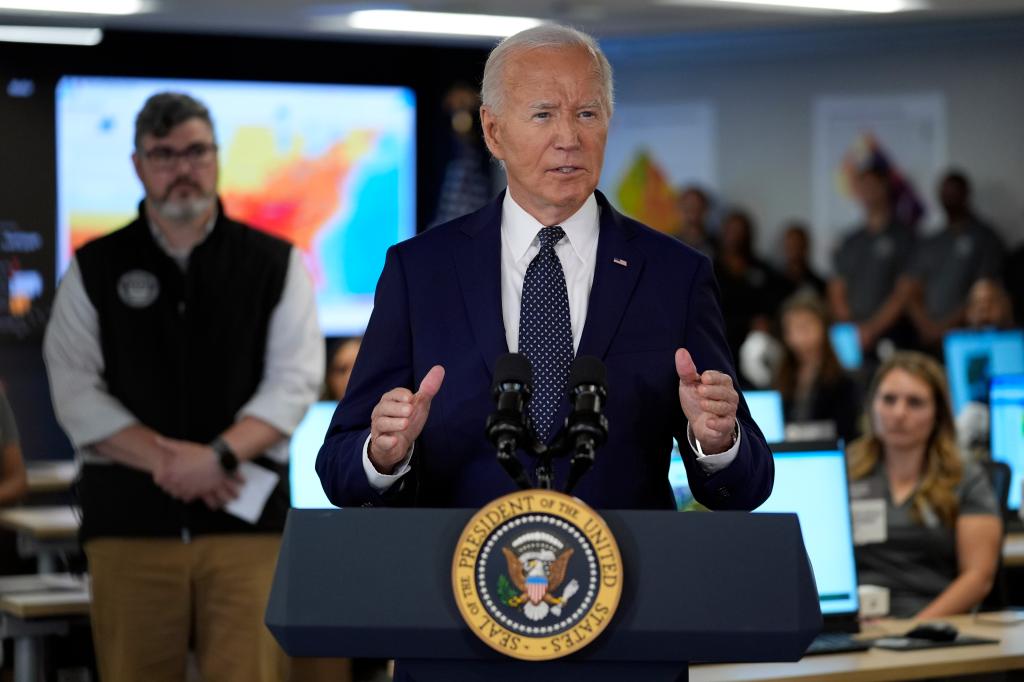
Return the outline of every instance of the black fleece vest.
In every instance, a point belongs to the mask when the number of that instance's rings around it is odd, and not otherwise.
[[[254,395],[261,380],[270,317],[281,296],[289,262],[290,244],[226,218],[221,206],[213,232],[191,252],[186,272],[155,243],[141,205],[139,218],[127,226],[80,248],[76,255],[87,295],[98,313],[105,379],[108,391],[143,424],[168,437],[206,444],[232,425],[240,408]],[[281,531],[289,504],[286,467],[261,456],[255,462],[278,472],[282,479],[255,526],[220,511],[210,511],[202,501],[184,505],[163,492],[148,474],[122,465],[85,465],[78,493],[83,512],[82,539],[104,536],[143,537]]]

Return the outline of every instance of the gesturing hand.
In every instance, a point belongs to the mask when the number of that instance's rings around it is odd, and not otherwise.
[[[392,473],[397,464],[404,459],[425,425],[432,400],[440,389],[445,373],[443,366],[436,365],[425,375],[416,394],[405,388],[396,388],[385,393],[372,411],[369,456],[370,461],[379,472],[386,474]]]
[[[698,373],[689,352],[681,347],[675,353],[675,364],[679,380],[678,388],[680,404],[696,439],[707,454],[716,454],[726,451],[732,446],[739,398],[729,375],[713,370]]]

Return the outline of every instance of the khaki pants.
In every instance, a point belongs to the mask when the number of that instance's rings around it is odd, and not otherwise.
[[[92,584],[92,626],[100,677],[103,682],[183,682],[189,645],[193,642],[200,671],[205,682],[277,682],[286,679],[286,657],[263,622],[280,543],[280,535],[202,535],[185,544],[179,539],[134,539],[100,538],[85,544]]]

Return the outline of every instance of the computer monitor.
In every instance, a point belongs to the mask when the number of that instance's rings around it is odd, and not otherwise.
[[[834,351],[842,366],[846,369],[852,371],[860,368],[863,360],[859,334],[856,324],[851,323],[838,323],[831,325],[829,331],[829,338]]]
[[[1022,480],[1024,480],[1024,374],[994,377],[992,381],[989,395],[990,411],[990,434],[991,456],[993,460],[1006,463],[1011,469],[1011,480],[1008,499],[1008,509],[1020,510],[1022,498]]]
[[[315,469],[315,461],[337,406],[336,401],[322,401],[314,404],[309,408],[305,416],[293,433],[290,443],[290,457],[289,478],[292,507],[302,509],[319,509],[336,508],[328,500]]]
[[[844,452],[834,443],[804,442],[773,444],[775,471],[774,487],[768,500],[755,511],[793,513],[798,515],[805,545],[815,576],[822,614],[826,616],[828,630],[856,631],[856,617],[859,605],[850,508]],[[682,462],[674,459],[669,476],[676,496],[678,508],[687,511],[698,507],[690,492]]]
[[[781,395],[778,391],[770,390],[744,391],[743,395],[754,421],[758,426],[768,443],[774,443],[783,442],[785,435],[785,425]]]
[[[989,395],[989,386],[991,378],[1011,374],[1024,374],[1024,330],[988,331],[956,330],[947,334],[944,340],[944,352],[954,415],[959,415],[965,405],[969,402],[987,402]]]
[[[774,487],[768,500],[756,512],[790,512],[798,515],[805,546],[812,565],[817,586],[822,615],[854,618],[859,608],[845,453],[834,443],[797,443],[773,445],[775,468]]]

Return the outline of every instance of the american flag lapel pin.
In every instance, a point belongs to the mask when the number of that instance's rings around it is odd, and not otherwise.
[[[613,258],[613,263],[623,267],[628,267],[628,263],[625,259],[619,258]]]

